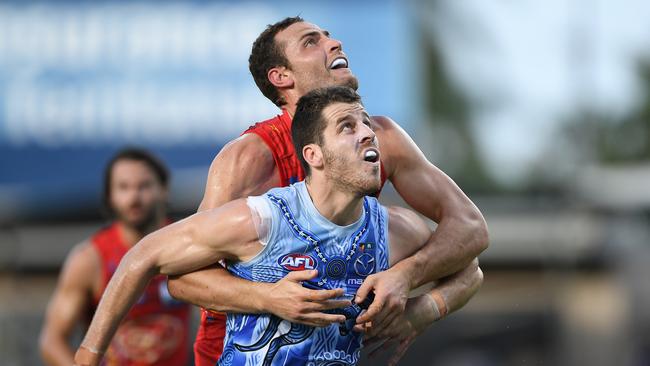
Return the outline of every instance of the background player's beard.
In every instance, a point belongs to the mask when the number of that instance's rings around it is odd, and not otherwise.
[[[147,211],[138,219],[132,219],[126,214],[122,211],[118,209],[114,209],[115,214],[117,219],[124,224],[130,227],[139,232],[147,232],[155,228],[158,218],[159,203],[155,203],[143,208]]]
[[[356,169],[354,162],[340,154],[336,154],[324,147],[322,147],[324,161],[327,167],[325,174],[326,178],[334,185],[337,190],[354,193],[361,196],[373,195],[378,192],[381,186],[381,181],[378,176],[372,176],[360,169]],[[379,170],[379,166],[377,166],[376,170]]]

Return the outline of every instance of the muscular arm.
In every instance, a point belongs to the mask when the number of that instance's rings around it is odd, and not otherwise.
[[[438,223],[437,229],[429,238],[424,246],[386,271],[377,274],[366,280],[359,290],[355,301],[360,302],[372,291],[375,295],[375,311],[369,311],[357,321],[364,323],[370,321],[376,316],[383,319],[390,312],[392,318],[404,310],[409,291],[424,284],[450,275],[466,268],[488,245],[487,229],[484,219],[476,207],[450,178],[428,161],[409,136],[396,123],[385,117],[374,117],[373,121],[381,150],[383,162],[390,180],[404,200],[422,214]]]
[[[435,307],[438,311],[438,315],[430,318],[428,324],[439,319],[444,316],[454,312],[462,308],[479,289],[483,282],[483,273],[479,266],[479,259],[474,259],[466,268],[437,282],[434,288],[428,293],[429,297],[434,297],[436,290],[447,308],[446,314],[440,314],[441,310],[437,303]]]
[[[136,301],[151,278],[159,273],[168,275],[184,273],[201,268],[223,259],[242,260],[250,259],[261,249],[252,220],[250,211],[244,200],[237,200],[216,209],[199,213],[148,235],[132,248],[122,260],[105,291],[80,349],[74,359],[81,364],[96,364],[99,360],[97,356],[105,351],[120,322],[134,302]]]
[[[260,194],[272,187],[278,185],[273,157],[269,149],[259,136],[252,134],[247,134],[227,144],[214,159],[209,170],[204,196],[198,211],[215,208],[235,199]],[[220,265],[216,264],[208,268],[178,276],[169,277],[168,286],[171,295],[176,298],[211,310],[255,313],[263,311],[264,306],[262,302],[265,284],[253,283],[231,275]]]
[[[97,254],[89,243],[81,243],[68,256],[61,272],[56,289],[48,305],[43,326],[40,333],[39,346],[45,364],[67,366],[73,363],[73,350],[69,344],[69,338],[84,312],[92,295],[92,281],[98,277],[99,260]]]
[[[389,221],[390,264],[391,268],[402,263],[428,243],[433,234],[421,217],[409,209],[398,207],[388,207]],[[444,290],[444,296],[436,297],[445,304],[449,303],[456,309],[458,305],[464,305],[474,293],[478,290],[478,286],[474,287],[472,282],[466,276],[472,277],[467,273],[467,268],[473,267],[471,263],[468,267],[439,283],[436,287]],[[389,332],[391,323],[401,315],[401,311],[382,311],[386,305],[384,297],[376,298],[366,312],[357,319],[357,330],[362,330],[361,324],[372,322],[375,332],[380,333]],[[400,298],[391,300],[407,304],[408,292],[402,292],[399,282],[388,281],[393,288],[388,287],[388,292],[401,296]],[[365,282],[373,284],[380,280],[389,270],[368,276]],[[356,294],[360,297],[366,295],[359,292]]]
[[[428,293],[405,300],[406,308],[404,312],[382,313],[378,311],[382,306],[381,302],[373,302],[367,312],[378,312],[370,328],[358,324],[356,329],[360,331],[366,330],[366,344],[382,343],[389,339],[399,344],[389,364],[393,364],[398,361],[416,337],[431,324],[448,314],[463,307],[478,290],[482,282],[483,276],[478,264],[478,259],[473,259],[467,267],[458,272],[437,281],[434,286]],[[388,208],[389,219],[390,261],[391,266],[397,265],[427,244],[433,234],[421,218],[411,210],[398,207]],[[363,320],[363,316],[358,318],[358,323]]]
[[[390,355],[389,366],[396,365],[416,338],[433,323],[445,316],[440,305],[441,301],[448,314],[456,311],[463,307],[481,286],[483,279],[482,271],[478,266],[478,260],[475,259],[463,270],[438,282],[434,288],[427,293],[408,299],[405,311],[379,333],[371,330],[366,334],[364,344],[369,347],[381,345],[371,352],[371,356],[380,350],[386,350],[388,355]],[[396,346],[395,348],[383,346],[388,342]]]
[[[389,166],[389,178],[402,198],[418,212],[438,223],[438,227],[425,245],[413,255],[394,266],[391,270],[400,272],[410,281],[410,288],[415,288],[425,283],[453,274],[466,268],[488,245],[487,227],[481,212],[450,178],[427,160],[424,155],[404,130],[391,120],[384,117],[375,117],[375,121],[379,126],[378,137],[382,153],[386,152]]]
[[[246,134],[224,146],[214,159],[210,167],[207,179],[204,196],[198,210],[201,211],[218,207],[232,200],[249,196],[262,194],[269,189],[280,185],[280,179],[275,170],[275,164],[272,153],[260,137],[254,134]]]
[[[412,211],[401,207],[391,207],[387,209],[389,213],[390,263],[391,267],[398,264],[428,243],[429,239],[433,234],[424,221]],[[482,283],[483,276],[478,264],[478,259],[474,258],[464,269],[435,282],[432,290],[424,296],[436,298],[433,304],[437,309],[439,304],[446,308],[437,310],[446,314],[438,314],[433,321],[447,314],[462,308],[477,291]]]
[[[169,277],[168,288],[173,297],[209,309],[224,312],[255,313],[269,312],[288,320],[315,326],[322,326],[324,321],[334,321],[333,316],[313,310],[312,304],[317,301],[326,308],[346,306],[347,302],[331,300],[342,295],[342,289],[324,291],[308,290],[299,283],[313,278],[318,274],[314,271],[293,273],[276,283],[256,283],[233,276],[217,264],[208,268],[178,276]],[[205,194],[199,211],[216,207],[237,198],[262,194],[269,189],[280,185],[279,179],[271,151],[258,135],[247,134],[225,146],[214,160],[210,168]]]

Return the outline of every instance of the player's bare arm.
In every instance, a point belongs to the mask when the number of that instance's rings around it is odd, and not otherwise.
[[[208,268],[178,276],[172,276],[168,283],[169,291],[175,298],[212,310],[224,312],[259,313],[272,313],[284,319],[314,326],[321,326],[330,316],[314,309],[313,302],[320,302],[323,308],[346,307],[348,301],[331,300],[344,294],[342,289],[319,291],[304,288],[299,282],[314,278],[318,274],[314,271],[292,273],[277,283],[256,283],[233,276],[217,264]],[[199,210],[215,208],[237,198],[262,194],[272,187],[279,186],[279,175],[271,151],[258,135],[247,134],[226,145],[215,158],[210,168],[205,194]]]
[[[271,152],[259,136],[252,134],[247,134],[226,144],[214,159],[209,169],[205,192],[198,211],[202,211],[215,208],[235,199],[262,193],[275,185],[279,179]],[[198,271],[178,276],[170,276],[168,283],[169,292],[177,299],[197,305],[207,309],[222,311],[244,311],[257,312],[262,311],[261,305],[256,301],[239,302],[238,299],[259,299],[257,292],[262,289],[258,285],[231,275],[219,263]]]
[[[74,250],[69,254],[65,262],[54,293],[48,305],[42,330],[40,335],[39,346],[43,358],[48,365],[67,366],[73,363],[74,350],[69,343],[69,339],[75,327],[84,314],[89,302],[92,297],[100,275],[99,270],[99,258],[97,253],[89,242],[85,242],[76,246]]]
[[[433,289],[426,293],[416,297],[410,298],[407,302],[405,311],[398,316],[380,333],[371,328],[366,334],[364,344],[371,349],[376,348],[370,353],[371,358],[378,351],[386,351],[390,356],[388,366],[396,365],[417,337],[433,323],[462,308],[479,289],[483,281],[483,274],[478,264],[478,259],[475,259],[463,270],[438,281]]]
[[[397,346],[391,358],[390,364],[396,364],[419,334],[430,325],[447,314],[456,311],[466,304],[469,300],[478,290],[482,282],[482,273],[478,265],[478,260],[474,259],[466,268],[436,282],[432,290],[422,295],[408,299],[404,299],[406,307],[405,311],[392,313],[378,312],[370,328],[359,325],[354,329],[366,332],[366,346],[381,344],[389,340]],[[427,244],[433,234],[422,218],[412,211],[401,207],[389,207],[390,252],[390,263],[391,267],[407,258]],[[376,301],[369,307],[369,312],[380,308],[384,305]]]
[[[407,258],[411,256],[427,244],[433,233],[421,217],[411,210],[400,207],[388,207],[389,219],[390,255],[389,259],[391,268]],[[401,311],[381,311],[387,308],[384,297],[376,297],[369,307],[367,313],[372,314],[368,321],[372,326],[371,336],[377,334],[382,334],[388,331],[386,327],[393,323],[395,319],[401,315]],[[389,287],[389,292],[395,294],[401,294],[402,298],[396,299],[400,302],[406,303],[408,299],[408,292],[404,293],[397,287],[393,289]],[[356,328],[359,331],[363,330],[368,331],[366,322],[357,321],[358,324]],[[400,286],[388,281],[388,285]],[[363,314],[360,319],[365,317]],[[372,278],[369,276],[367,280]]]
[[[94,365],[100,361],[101,355],[106,349],[119,324],[132,304],[136,301],[151,278],[158,274],[174,275],[192,271],[224,259],[235,260],[247,260],[253,257],[261,248],[249,208],[244,200],[237,200],[213,210],[205,211],[168,226],[147,236],[134,246],[122,260],[117,270],[109,283],[82,344],[75,357],[76,363]]]
[[[450,275],[466,268],[488,245],[487,228],[483,217],[478,209],[451,179],[427,160],[425,156],[404,130],[387,117],[373,117],[374,126],[382,152],[382,158],[389,178],[402,198],[417,211],[438,223],[437,229],[422,248],[387,271],[370,276],[358,292],[360,302],[372,290],[375,294],[375,301],[381,301],[383,308],[367,313],[358,319],[360,323],[371,321],[378,311],[399,313],[404,309],[406,297],[409,291],[421,285]]]
[[[255,134],[246,134],[225,145],[211,163],[207,179],[204,196],[200,205],[199,211],[218,207],[232,200],[249,196],[261,194],[272,188],[280,185],[280,178],[271,151],[259,136]]]

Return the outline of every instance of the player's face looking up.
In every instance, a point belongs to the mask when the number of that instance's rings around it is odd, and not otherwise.
[[[125,224],[137,228],[143,228],[153,223],[162,213],[166,201],[167,191],[150,167],[142,161],[124,159],[116,162],[112,168],[110,184],[110,205],[117,218]]]
[[[358,82],[349,67],[347,56],[343,53],[341,42],[330,37],[329,33],[310,23],[304,22],[299,22],[291,25],[277,34],[274,39],[284,50],[293,78],[294,86],[302,95],[314,89],[330,86],[347,86],[357,90]]]
[[[371,127],[371,120],[361,103],[333,103],[323,109],[322,116],[327,123],[323,133],[323,142],[321,147],[324,161],[324,171],[328,180],[338,185],[341,190],[352,191],[361,195],[375,194],[381,188],[380,169],[380,155],[377,138]]]

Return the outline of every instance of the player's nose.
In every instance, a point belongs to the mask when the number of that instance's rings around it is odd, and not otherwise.
[[[342,42],[338,40],[333,38],[329,38],[328,41],[328,46],[330,51],[333,52],[338,51],[342,51]]]
[[[374,131],[367,125],[362,123],[361,125],[360,132],[360,141],[362,144],[372,142],[374,142],[376,136]]]

